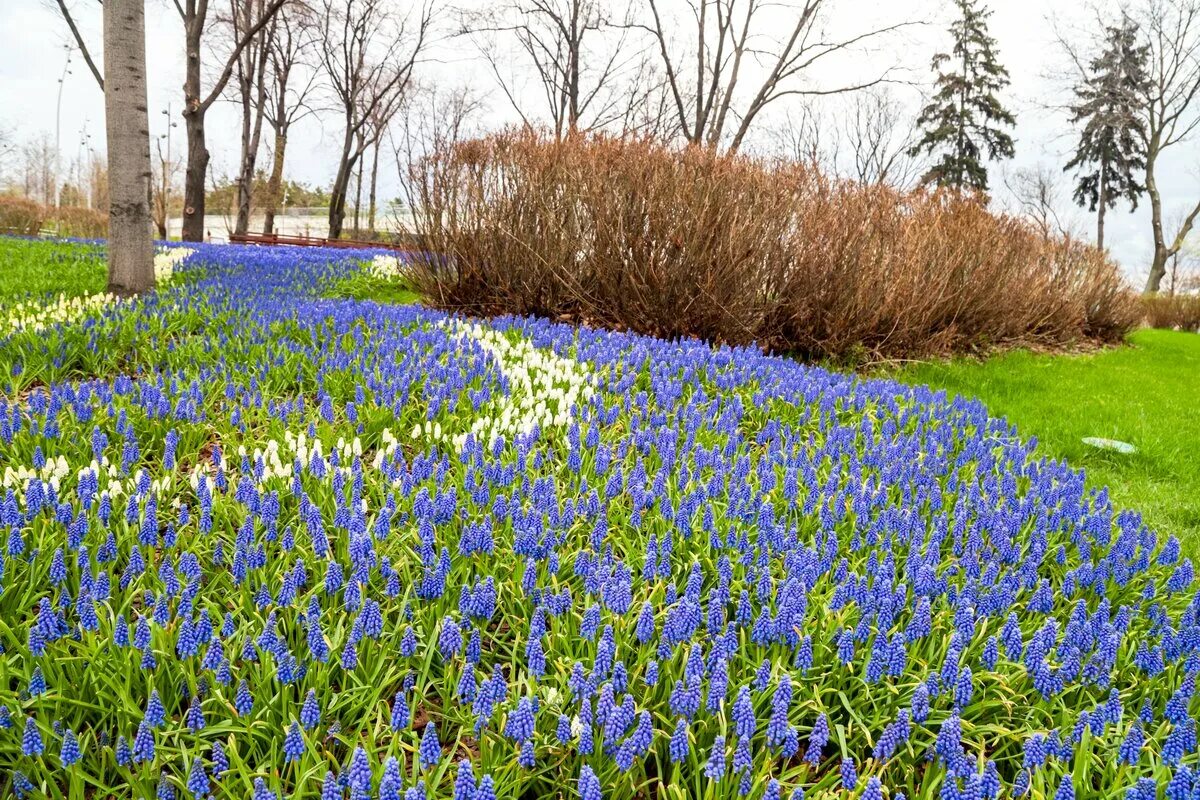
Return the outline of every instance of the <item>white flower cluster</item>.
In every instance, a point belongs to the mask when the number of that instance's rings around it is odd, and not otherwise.
[[[157,251],[154,259],[155,275],[157,281],[162,282],[170,279],[173,275],[175,267],[180,264],[194,253],[193,249],[182,247],[160,247]]]
[[[0,308],[0,334],[16,333],[22,331],[40,331],[55,324],[72,321],[88,313],[116,302],[117,298],[113,295],[105,293],[76,297],[60,295],[48,301],[34,300],[20,302],[5,308]]]
[[[588,366],[575,360],[563,358],[548,350],[541,350],[522,338],[512,342],[504,332],[465,322],[454,321],[442,323],[460,339],[473,339],[493,358],[508,382],[508,395],[494,399],[481,409],[466,432],[447,431],[437,422],[415,425],[411,437],[447,441],[460,450],[469,434],[488,445],[501,437],[508,438],[531,431],[536,427],[543,431],[568,426],[574,406],[590,399],[594,392],[593,379]]]
[[[404,276],[404,263],[398,257],[379,254],[374,257],[369,267],[369,271],[372,276],[379,278],[388,279],[399,278]]]

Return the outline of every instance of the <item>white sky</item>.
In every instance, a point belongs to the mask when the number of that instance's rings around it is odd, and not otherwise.
[[[1050,16],[1065,26],[1085,20],[1088,3],[1075,0],[994,0],[990,29],[1013,80],[1004,98],[1019,120],[1015,132],[1017,156],[1005,169],[1044,165],[1059,171],[1075,138],[1062,116],[1046,108],[1062,101],[1064,66],[1055,45]],[[55,135],[57,95],[69,35],[49,0],[0,0],[0,128],[15,129],[19,138],[30,139],[44,133]],[[885,48],[855,54],[814,77],[818,83],[868,73],[899,60],[916,80],[927,82],[932,76],[928,67],[931,54],[946,47],[947,3],[937,0],[835,0],[828,28],[837,31],[899,19],[918,19],[928,23],[908,30]],[[182,94],[182,26],[167,0],[147,0],[147,26],[151,130],[158,135],[166,130],[168,103],[177,114]],[[512,121],[514,115],[467,40],[446,34],[454,21],[445,14],[441,40],[417,76],[423,80],[451,84],[469,81],[489,100],[487,124]],[[77,53],[62,88],[60,138],[64,162],[82,151],[82,134],[91,134],[90,146],[102,149],[104,135],[102,95]],[[341,135],[334,115],[324,121],[314,116],[302,122],[289,142],[288,176],[311,184],[328,185],[336,166],[333,152]],[[1151,248],[1148,203],[1131,214],[1122,206],[1109,214],[1107,237],[1110,249],[1136,283],[1143,277]],[[1168,219],[1200,196],[1200,136],[1169,151],[1161,170],[1160,180]],[[209,112],[208,135],[214,173],[230,174],[235,168],[239,123],[235,107],[221,102]],[[75,0],[88,42],[99,42],[99,12],[90,0]],[[1061,208],[1089,236],[1095,227],[1091,216],[1069,204],[1070,185],[1064,175]],[[397,194],[393,168],[381,164],[381,196]],[[999,200],[1004,201],[1000,168],[992,166],[991,185]],[[173,131],[173,152],[183,152],[182,125]],[[901,90],[915,106],[919,98],[917,90]]]

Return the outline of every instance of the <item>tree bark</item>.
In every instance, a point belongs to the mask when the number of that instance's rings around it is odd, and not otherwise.
[[[374,146],[372,168],[370,177],[369,200],[368,223],[368,230],[370,234],[375,234],[376,212],[376,198],[377,176],[379,153],[379,142],[377,141]]]
[[[124,296],[151,290],[155,285],[153,243],[151,237],[151,217],[149,203],[151,176],[146,78],[144,0],[106,0],[103,9],[106,135],[108,156],[109,195],[108,286],[110,292]]]
[[[265,201],[263,233],[270,234],[274,232],[274,221],[282,199],[282,180],[287,139],[286,128],[281,128],[275,136],[272,171],[269,179],[267,197]]]
[[[1097,238],[1097,248],[1102,251],[1104,250],[1104,233],[1105,217],[1107,201],[1107,162],[1101,161],[1098,191]]]
[[[204,123],[205,107],[200,96],[201,90],[201,65],[200,56],[202,20],[193,19],[185,23],[186,62],[184,92],[185,96],[185,106],[183,112],[187,142],[187,162],[184,185],[184,202],[181,237],[183,241],[199,242],[204,240],[205,194],[209,153],[206,147]]]
[[[348,190],[358,156],[353,152],[352,137],[353,133],[348,122],[344,140],[342,153],[331,191],[330,198],[330,205],[328,218],[329,238],[337,238],[341,235],[344,223]]]

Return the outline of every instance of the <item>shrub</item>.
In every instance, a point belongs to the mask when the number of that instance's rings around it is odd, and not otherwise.
[[[49,216],[58,236],[69,238],[102,238],[107,236],[108,230],[108,222],[107,215],[97,210],[79,207],[61,207],[48,209]]]
[[[1093,248],[1071,240],[1047,239],[1016,218],[988,213],[975,199],[837,181],[803,165],[720,155],[702,148],[678,149],[649,141],[591,136],[556,142],[528,132],[510,132],[449,147],[416,164],[417,231],[433,258],[417,265],[413,278],[432,301],[446,308],[484,314],[535,314],[591,322],[663,336],[687,336],[734,344],[751,343],[816,357],[841,357],[861,350],[877,356],[908,356],[1009,344],[1063,345],[1089,338],[1115,340],[1136,323],[1139,313],[1114,264]]]
[[[1175,295],[1157,295],[1145,296],[1140,300],[1145,323],[1151,327],[1200,332],[1200,294],[1177,294]]]
[[[26,198],[12,196],[0,195],[0,233],[23,235],[38,235],[45,216],[45,208],[39,204]]]

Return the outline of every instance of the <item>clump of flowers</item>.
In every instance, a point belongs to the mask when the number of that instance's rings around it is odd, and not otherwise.
[[[517,319],[471,322],[419,308],[319,298],[321,287],[360,268],[352,253],[196,245],[196,280],[110,311],[104,337],[84,322],[46,326],[41,348],[0,338],[0,371],[13,390],[0,400],[0,606],[8,681],[0,682],[0,793],[67,795],[75,786],[140,786],[147,796],[500,798],[521,794],[623,799],[669,786],[710,797],[1085,797],[1192,798],[1197,781],[1196,673],[1200,671],[1200,593],[1183,543],[1114,505],[1066,464],[1046,460],[980,404],[886,381],[863,381],[758,353]]]

